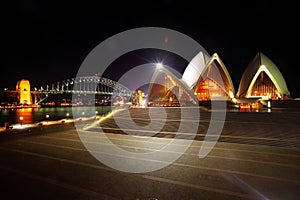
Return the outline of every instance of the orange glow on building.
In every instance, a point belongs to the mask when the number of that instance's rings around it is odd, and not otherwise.
[[[224,64],[217,54],[214,54],[208,62],[201,75],[194,89],[194,93],[199,101],[205,101],[210,100],[213,98],[220,98],[224,97],[229,100],[233,98],[234,96],[234,88],[232,82],[232,81],[226,68]]]
[[[198,86],[195,91],[195,95],[196,95],[199,101],[204,100],[210,100],[212,96],[213,97],[218,97],[226,95],[224,91],[214,82],[209,80],[205,80],[201,82],[200,82]]]
[[[186,87],[183,81],[179,79],[169,71],[165,68],[161,68],[156,70],[152,78],[152,80],[148,89],[147,106],[178,106],[183,105],[181,106],[195,105],[197,101],[196,97],[195,97],[190,89]]]
[[[25,104],[32,104],[32,98],[30,88],[30,84],[28,80],[22,79],[21,81],[17,82],[16,89],[19,93],[19,103],[24,105]]]
[[[271,100],[281,100],[290,99],[290,94],[283,76],[275,64],[268,58],[260,52],[256,55],[254,59],[250,62],[245,71],[240,82],[238,93],[236,94],[231,78],[227,69],[220,57],[215,53],[210,57],[200,52],[187,67],[184,72],[181,79],[179,79],[173,74],[162,67],[159,67],[152,77],[152,84],[149,86],[147,99],[148,105],[170,106],[182,104],[183,105],[195,105],[192,100],[196,99],[197,102],[202,101],[227,100],[239,105],[240,109],[249,110],[257,110],[264,106],[271,108]]]
[[[239,89],[237,95],[238,98],[248,98],[259,97],[263,100],[273,99],[271,100],[290,99],[290,94],[283,76],[275,64],[266,56],[260,52],[256,54],[256,55],[248,65],[244,73],[240,82]]]
[[[139,89],[137,92],[139,100],[139,105],[143,104],[142,103],[143,98],[142,94],[142,90]]]
[[[262,97],[267,97],[267,99],[278,99],[280,98],[279,93],[276,87],[272,81],[265,72],[261,72],[259,76],[256,80],[253,86],[249,92],[250,96],[255,97],[261,96]]]

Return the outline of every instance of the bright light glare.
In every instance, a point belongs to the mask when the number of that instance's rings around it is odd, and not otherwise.
[[[141,106],[145,106],[146,104],[146,99],[143,99],[141,103]]]
[[[229,95],[232,100],[234,97],[234,95],[232,91],[229,91]]]
[[[105,116],[100,118],[100,119],[91,124],[87,126],[83,127],[83,130],[87,130],[87,129],[95,127],[97,125],[108,118],[117,113],[123,110],[126,110],[124,109],[116,109],[118,110],[114,110]]]
[[[159,69],[163,67],[163,64],[161,63],[157,63],[156,65],[156,69],[157,68]]]
[[[267,103],[267,107],[270,108],[271,108],[271,101],[268,101]]]

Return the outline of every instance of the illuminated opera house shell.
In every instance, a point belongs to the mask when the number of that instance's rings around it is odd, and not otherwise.
[[[214,99],[231,100],[234,96],[234,89],[232,81],[228,72],[224,64],[220,58],[216,53],[210,57],[202,52],[200,52],[188,65],[183,74],[181,79],[178,78],[165,68],[156,69],[149,87],[148,92],[147,105],[174,105],[178,104],[185,105],[192,105],[199,101],[205,101]]]
[[[259,98],[264,100],[269,99],[286,99],[290,97],[290,92],[289,92],[285,81],[281,73],[274,63],[266,56],[259,52],[249,64],[244,72],[243,76],[242,76],[237,94],[237,98]]]
[[[220,99],[229,100],[233,98],[235,93],[233,84],[230,76],[224,64],[218,55],[214,53],[201,69],[201,74],[198,76],[196,84],[191,88],[199,101],[214,100]],[[185,74],[190,66],[189,65],[183,75],[185,78]]]
[[[211,57],[200,51],[189,64],[185,70],[181,78],[179,78],[163,67],[156,70],[152,78],[152,82],[149,87],[147,101],[149,105],[162,105],[166,106],[171,105],[195,105],[196,101],[225,100],[240,103],[244,101],[243,99],[253,100],[288,99],[290,96],[285,80],[280,72],[273,62],[262,53],[257,54],[247,67],[242,77],[237,94],[235,94],[234,86],[230,75],[220,57],[215,52]]]
[[[205,101],[215,99],[224,99],[229,100],[233,98],[235,93],[232,81],[230,76],[224,64],[219,56],[215,53],[210,57],[202,52],[200,52],[190,63],[187,67],[182,76],[182,81],[185,82],[189,89],[193,91],[199,101]]]
[[[182,76],[182,81],[186,83],[186,84],[191,90],[197,83],[199,78],[205,67],[207,62],[210,58],[210,57],[201,51],[194,57],[185,70]]]
[[[156,69],[153,75],[150,86],[149,86],[148,90],[147,105],[154,106],[178,106],[195,105],[197,102],[197,100],[193,93],[182,80],[178,78],[164,67],[161,67]]]

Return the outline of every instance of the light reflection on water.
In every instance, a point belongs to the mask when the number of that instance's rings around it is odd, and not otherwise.
[[[251,113],[256,112],[261,112],[266,113],[277,112],[275,113],[280,112],[295,112],[299,113],[300,112],[300,108],[266,108],[254,109],[256,108],[250,109],[241,109],[236,108],[232,109],[227,109],[227,112],[253,112]]]
[[[83,117],[95,116],[95,114],[100,115],[106,114],[113,109],[115,109],[110,106],[99,106],[95,107],[73,107],[74,111],[71,107],[58,107],[36,108],[10,109],[6,109],[0,110],[0,126],[4,126],[4,123],[7,122],[10,124],[21,123],[21,122],[25,124],[35,123],[46,120],[58,120],[70,117],[73,118],[73,111],[76,117],[82,116]],[[258,109],[246,109],[242,110],[237,108],[227,109],[227,112],[263,112],[267,113],[280,112],[295,112],[300,113],[300,107],[295,108],[274,108],[270,109],[266,108]],[[47,114],[50,118],[45,118]],[[20,117],[23,117],[23,120],[20,120]]]
[[[272,109],[270,108],[258,108],[260,109],[254,108],[247,108],[241,109],[235,108],[237,109],[228,109],[229,112],[272,112]]]
[[[10,124],[21,123],[31,124],[29,123],[36,123],[40,121],[49,120],[57,120],[69,117],[72,118],[73,116],[73,111],[76,116],[80,116],[85,117],[94,116],[95,114],[100,115],[106,114],[106,113],[110,112],[112,108],[109,106],[99,106],[95,107],[73,107],[74,110],[72,110],[72,107],[61,107],[33,108],[11,109],[4,109],[0,111],[0,126],[3,126],[6,121]],[[20,120],[20,117],[23,117],[23,120]],[[46,115],[50,116],[47,119]]]

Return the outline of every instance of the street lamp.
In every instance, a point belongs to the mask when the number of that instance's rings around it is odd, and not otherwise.
[[[50,116],[48,114],[45,116],[47,120],[47,124],[48,124],[48,120]]]
[[[70,114],[67,112],[66,115],[67,119],[68,118]]]
[[[22,122],[24,118],[25,117],[21,116],[19,117],[21,128],[22,126]]]
[[[98,111],[95,111],[95,119],[97,119]]]

